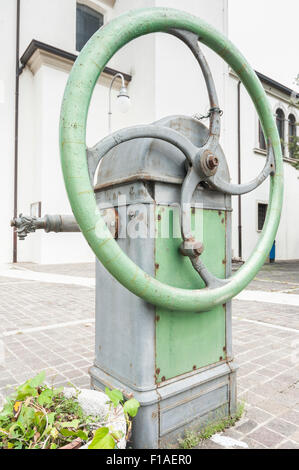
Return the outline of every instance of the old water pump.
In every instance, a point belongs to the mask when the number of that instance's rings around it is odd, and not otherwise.
[[[199,426],[223,416],[232,415],[236,409],[236,368],[232,352],[231,299],[247,286],[262,266],[271,248],[278,227],[282,205],[283,183],[281,146],[275,123],[262,86],[249,64],[229,40],[197,17],[174,9],[151,8],[132,11],[115,19],[99,30],[82,50],[70,74],[62,105],[60,128],[61,159],[66,188],[73,212],[80,229],[97,257],[96,284],[96,354],[94,366],[90,370],[92,386],[101,389],[107,386],[124,390],[126,396],[135,396],[142,405],[133,427],[133,446],[137,448],[156,448],[164,445],[188,427]],[[206,127],[196,119],[179,115],[167,117],[153,124],[122,129],[105,138],[91,149],[86,149],[85,139],[87,114],[94,86],[106,64],[120,48],[135,38],[154,32],[169,33],[179,38],[190,48],[202,71],[210,99],[210,127]],[[268,152],[263,171],[250,183],[238,185],[231,183],[225,156],[219,144],[221,112],[212,75],[200,48],[199,43],[207,45],[228,63],[241,79],[255,105],[266,137]],[[261,184],[269,175],[271,180],[269,203],[265,224],[258,243],[251,257],[235,274],[231,275],[231,196],[248,193]]]

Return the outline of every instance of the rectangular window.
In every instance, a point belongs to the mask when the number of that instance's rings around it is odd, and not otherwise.
[[[263,203],[258,203],[258,231],[262,231],[264,224],[266,216],[267,210],[268,205]]]
[[[93,34],[103,25],[104,19],[103,15],[99,12],[94,10],[83,4],[77,3],[76,18],[76,50],[80,51]]]
[[[260,121],[259,122],[259,148],[263,150],[266,150],[266,144],[264,135]]]

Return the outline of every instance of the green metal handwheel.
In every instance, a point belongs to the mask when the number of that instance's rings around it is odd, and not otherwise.
[[[93,35],[80,54],[74,65],[67,84],[62,105],[60,127],[60,144],[63,173],[68,195],[73,212],[83,234],[97,257],[111,274],[124,286],[139,297],[157,306],[172,310],[195,312],[204,312],[228,301],[244,289],[255,276],[263,264],[272,246],[279,225],[283,196],[283,166],[280,139],[265,92],[255,73],[242,55],[229,40],[199,18],[178,10],[159,8],[151,8],[131,11],[113,20]],[[181,204],[189,203],[199,182],[206,182],[214,189],[225,194],[238,195],[252,191],[269,176],[271,180],[268,211],[262,233],[253,253],[244,265],[229,279],[217,279],[207,270],[200,258],[203,248],[201,242],[192,237],[187,217],[182,213],[181,224],[182,241],[181,255],[189,257],[194,267],[206,284],[206,288],[193,290],[177,288],[162,283],[150,276],[137,266],[119,247],[107,227],[96,204],[91,178],[100,159],[116,145],[129,140],[147,137],[155,138],[166,141],[179,148],[186,158],[187,175],[182,186]],[[96,158],[87,164],[86,133],[86,124],[89,105],[93,90],[100,74],[107,63],[120,48],[135,38],[154,32],[162,32],[176,35],[189,46],[202,69],[209,93],[211,108],[210,136],[202,147],[197,147],[181,134],[169,128],[157,125],[139,126],[121,130],[104,139],[96,147]],[[230,65],[240,78],[252,99],[260,119],[266,137],[268,152],[265,167],[255,180],[243,185],[230,184],[222,176],[223,163],[214,154],[219,143],[220,127],[220,111],[213,81],[206,62],[198,46],[199,42],[211,48]]]

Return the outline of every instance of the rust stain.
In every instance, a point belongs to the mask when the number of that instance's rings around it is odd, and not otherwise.
[[[112,258],[107,261],[106,264],[107,265],[113,262],[120,257],[122,253],[121,252],[119,253]]]
[[[164,375],[161,379],[161,380],[163,383],[166,379]]]
[[[95,192],[92,190],[87,190],[85,191],[79,192],[78,195],[80,195],[89,194]]]
[[[111,240],[112,239],[108,238],[106,239],[102,242],[99,244],[99,249],[101,247]]]

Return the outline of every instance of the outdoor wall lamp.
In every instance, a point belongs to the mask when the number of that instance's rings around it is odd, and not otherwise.
[[[126,87],[125,82],[124,76],[120,73],[116,73],[118,74],[115,74],[111,81],[109,91],[109,100],[108,121],[108,125],[109,133],[111,133],[111,118],[112,114],[111,99],[112,89],[114,82],[117,78],[121,78],[122,83],[117,99],[118,108],[120,112],[125,113],[128,111],[131,105],[131,101]]]

